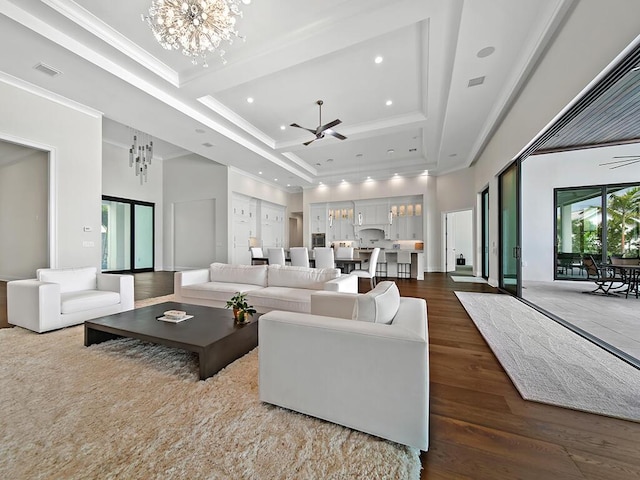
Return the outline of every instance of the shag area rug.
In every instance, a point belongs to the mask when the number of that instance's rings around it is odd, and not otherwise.
[[[524,399],[640,422],[640,371],[511,296],[481,293],[454,292]]]
[[[256,349],[205,381],[198,381],[197,357],[192,353],[128,339],[119,339],[88,347],[83,346],[83,325],[38,335],[18,327],[0,330],[0,396],[3,409],[0,419],[0,479],[93,479],[97,478],[152,479],[419,479],[421,466],[418,451],[337,425],[259,402],[258,394],[258,353]],[[135,304],[139,306],[173,299],[168,296]]]

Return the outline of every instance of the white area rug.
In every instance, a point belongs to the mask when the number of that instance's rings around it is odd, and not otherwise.
[[[487,282],[484,278],[471,276],[453,276],[453,274],[450,278],[456,282],[471,283],[487,283]]]
[[[258,399],[258,357],[256,349],[205,381],[198,381],[197,356],[188,352],[124,338],[88,347],[83,347],[83,325],[43,334],[37,334],[18,327],[0,330],[0,396],[3,409],[0,423],[0,478],[86,479],[91,478],[154,479],[343,479],[359,478],[396,479],[419,479],[421,466],[418,451],[337,425],[262,403]],[[137,305],[153,303],[145,300]],[[158,300],[172,300],[170,296]]]
[[[640,422],[640,371],[572,332],[511,296],[481,293],[455,292],[455,293],[524,399]]]

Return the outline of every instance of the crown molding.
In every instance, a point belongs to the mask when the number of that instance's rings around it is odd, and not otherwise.
[[[49,91],[43,88],[25,81],[23,80],[0,71],[0,82],[7,84],[45,99],[90,116],[94,118],[102,118],[103,113],[97,110],[79,103],[55,93]]]
[[[317,170],[292,152],[282,152],[282,155],[290,160],[302,168],[306,170],[314,176],[318,174]]]
[[[275,140],[220,102],[210,95],[206,95],[198,98],[198,101],[219,115],[226,119],[269,147],[274,149],[276,144]]]
[[[180,78],[177,72],[108,25],[72,0],[43,0],[41,1],[79,26],[107,43],[156,75],[175,86],[180,88]]]

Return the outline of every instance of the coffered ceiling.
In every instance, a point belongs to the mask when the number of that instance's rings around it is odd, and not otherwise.
[[[226,47],[226,65],[215,55],[209,59],[209,67],[196,66],[178,51],[164,51],[140,16],[148,12],[151,0],[0,0],[0,40],[6,46],[0,59],[0,81],[26,82],[104,113],[106,141],[127,144],[127,125],[164,140],[156,150],[162,158],[174,158],[191,151],[219,163],[233,166],[287,189],[305,188],[321,182],[355,181],[399,175],[440,174],[467,167],[477,158],[570,7],[571,0],[322,0],[252,0],[236,27],[247,39]],[[329,136],[304,146],[314,135],[288,125],[294,122],[313,130],[318,124],[318,100],[323,99],[322,121],[342,120],[334,130],[348,137],[344,142]],[[62,73],[52,77],[33,68],[41,62]]]

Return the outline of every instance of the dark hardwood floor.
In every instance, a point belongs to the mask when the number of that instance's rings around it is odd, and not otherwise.
[[[430,451],[422,454],[422,479],[436,480],[449,479],[506,479],[557,480],[598,479],[607,480],[640,479],[640,424],[526,401],[520,397],[506,374],[453,293],[455,290],[496,293],[495,289],[483,284],[453,282],[445,273],[425,274],[425,281],[397,280],[402,295],[421,297],[427,299],[430,342]],[[173,272],[156,272],[149,274],[137,274],[135,280],[136,300],[173,293]],[[0,284],[0,320],[6,320],[6,296],[4,284]],[[361,281],[361,291],[368,291],[368,282]]]

